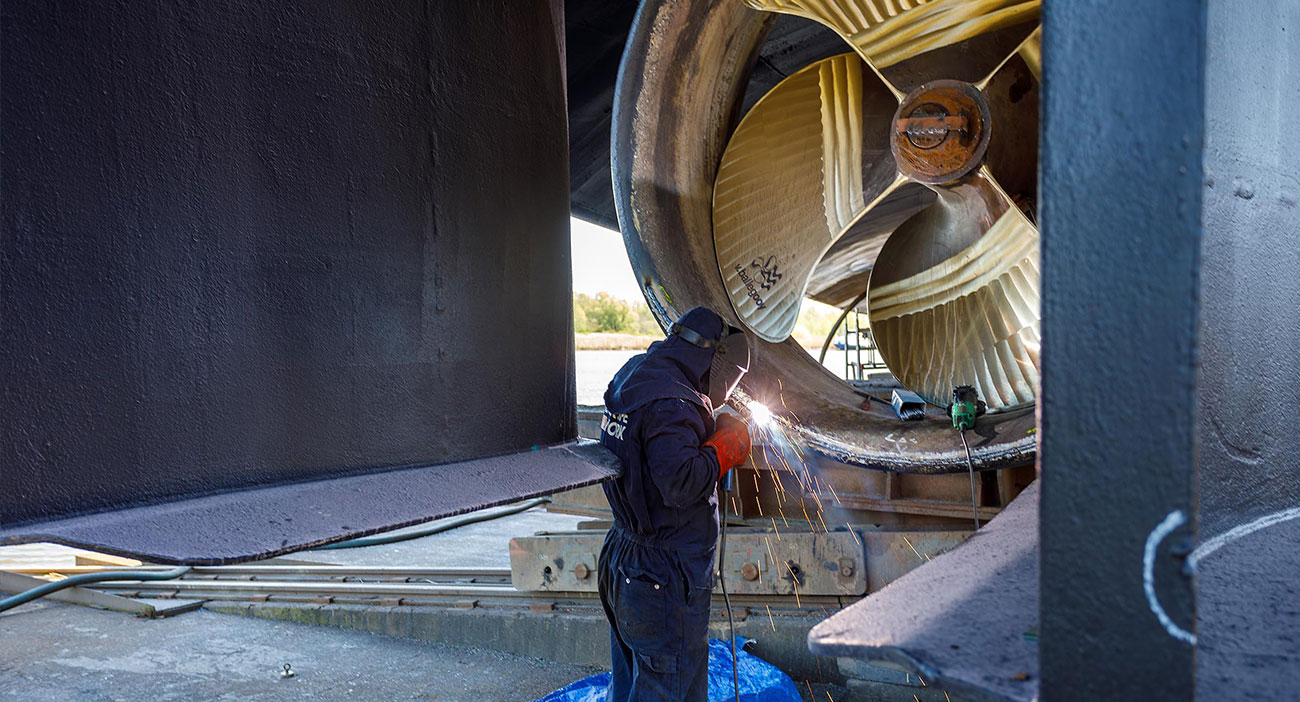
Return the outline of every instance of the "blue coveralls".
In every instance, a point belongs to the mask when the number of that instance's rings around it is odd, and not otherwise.
[[[601,600],[611,627],[612,680],[609,690],[609,702],[707,700],[707,635],[718,524],[716,485],[720,466],[713,448],[700,446],[714,430],[711,403],[705,393],[712,350],[698,348],[675,336],[652,345],[647,353],[633,358],[618,372],[606,393],[601,442],[621,459],[624,469],[619,478],[604,485],[615,518],[599,558],[598,580]],[[705,323],[708,332],[721,336],[722,322],[711,312],[704,311],[716,321],[716,331]]]

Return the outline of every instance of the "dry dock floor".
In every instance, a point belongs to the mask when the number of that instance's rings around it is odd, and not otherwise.
[[[596,671],[586,667],[553,663],[491,651],[404,640],[362,632],[197,611],[163,619],[139,619],[123,614],[46,601],[25,605],[0,616],[0,699],[28,702],[61,702],[77,700],[176,700],[199,701],[240,700],[316,700],[480,702],[488,700],[531,700]],[[291,664],[295,677],[281,678],[284,663]]]

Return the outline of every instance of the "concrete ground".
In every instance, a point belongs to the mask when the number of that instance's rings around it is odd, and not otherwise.
[[[482,649],[385,636],[355,629],[314,626],[280,620],[231,615],[202,610],[159,620],[138,619],[127,615],[40,600],[0,615],[0,698],[39,702],[58,700],[388,700],[491,701],[533,700],[599,669]],[[295,560],[346,565],[509,567],[508,540],[515,536],[575,529],[583,518],[535,510],[422,538],[360,549],[309,551],[288,555]],[[800,682],[805,699],[845,700],[844,687]],[[293,679],[280,679],[279,672],[287,661],[296,673]],[[55,546],[47,557],[60,557]]]
[[[199,611],[159,620],[138,619],[128,615],[50,602],[37,602],[0,615],[0,699],[33,702],[81,700],[185,700],[190,701],[261,700],[436,700],[443,702],[531,700],[596,671],[586,667],[553,663],[491,651],[405,640],[356,631],[318,627]],[[296,676],[282,680],[280,670],[288,662]]]
[[[485,700],[531,700],[596,671],[592,668],[545,661],[493,651],[389,637],[365,632],[198,611],[162,620],[145,620],[118,613],[41,601],[0,614],[0,700],[285,700],[426,700],[478,702]],[[352,565],[509,567],[508,538],[518,535],[574,529],[581,518],[535,510],[409,541],[357,549],[304,552],[288,556],[297,560]],[[296,673],[293,679],[280,679],[279,672],[287,661]]]

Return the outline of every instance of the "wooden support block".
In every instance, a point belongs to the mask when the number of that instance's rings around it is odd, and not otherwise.
[[[74,586],[46,595],[48,599],[86,606],[130,613],[138,616],[153,617],[156,609],[150,604],[82,587]],[[0,592],[19,593],[50,583],[50,581],[30,576],[0,571]]]

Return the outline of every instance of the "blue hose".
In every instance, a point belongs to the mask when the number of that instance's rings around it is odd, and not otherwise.
[[[63,589],[70,587],[93,583],[109,581],[158,581],[178,578],[191,570],[191,566],[182,566],[164,571],[109,571],[76,575],[62,580],[51,582],[0,600],[0,613]]]

